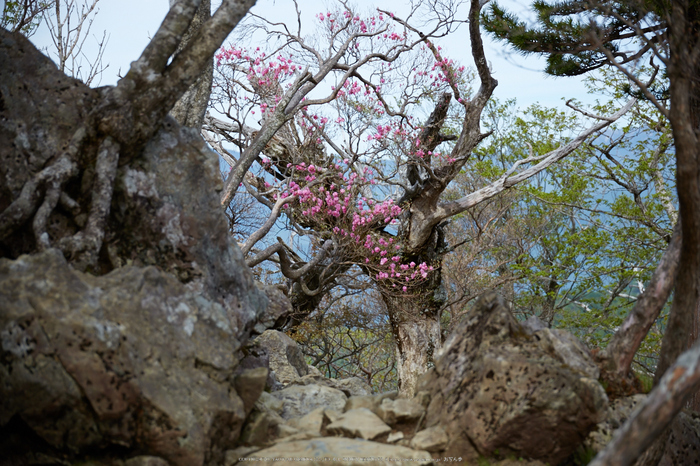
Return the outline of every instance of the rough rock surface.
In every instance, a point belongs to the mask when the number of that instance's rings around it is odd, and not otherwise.
[[[615,431],[625,423],[639,403],[643,402],[647,396],[643,394],[638,394],[629,397],[619,398],[614,400],[610,403],[604,419],[590,432],[584,443],[585,447],[596,452],[601,451],[611,440]]]
[[[377,414],[388,424],[393,426],[399,423],[416,423],[425,414],[425,408],[417,402],[411,399],[399,398],[393,400],[386,397],[378,407]]]
[[[303,416],[318,408],[325,408],[338,411],[342,411],[347,401],[345,394],[339,390],[322,385],[308,385],[304,386],[292,385],[271,394],[283,402],[283,409],[281,413],[282,418],[289,419]]]
[[[240,345],[237,339],[238,323],[219,305],[190,290],[170,275],[155,268],[124,267],[100,278],[71,270],[59,251],[49,250],[41,254],[20,257],[17,261],[0,260],[0,335],[2,342],[2,363],[0,369],[0,426],[15,418],[22,421],[53,448],[78,452],[116,444],[160,456],[177,465],[194,465],[219,461],[224,451],[235,444],[245,417],[245,405],[230,382],[237,362],[233,355]],[[247,393],[246,399],[258,398],[255,393]]]
[[[434,464],[431,455],[425,451],[418,451],[404,447],[357,439],[327,437],[311,440],[280,443],[270,448],[258,451],[248,456],[256,464],[283,465],[300,465],[300,459],[304,459],[303,464],[311,466],[365,466],[369,465],[378,466],[382,465],[391,466],[407,461],[413,464],[430,465]]]
[[[448,436],[442,427],[438,426],[435,426],[430,428],[419,431],[411,440],[410,444],[411,448],[433,452],[438,452],[442,451],[446,448],[448,441]]]
[[[267,330],[255,339],[253,347],[263,349],[269,357],[269,369],[274,372],[276,380],[283,384],[288,384],[298,380],[309,373],[309,369],[302,353],[295,341],[285,334],[275,330]]]
[[[282,291],[276,287],[260,283],[256,283],[259,289],[268,297],[269,303],[265,313],[258,319],[253,328],[253,335],[258,335],[263,333],[267,330],[273,328],[277,328],[280,322],[286,320],[293,311],[292,306],[288,298],[284,295]]]
[[[358,377],[351,377],[343,379],[335,379],[324,377],[317,369],[312,366],[308,366],[309,370],[309,374],[302,377],[292,382],[293,384],[304,385],[312,385],[310,384],[324,385],[342,391],[347,397],[356,396],[366,396],[371,394],[371,387],[362,379]]]
[[[216,155],[207,149],[197,131],[180,127],[172,118],[164,118],[156,132],[137,144],[122,146],[102,248],[89,276],[73,270],[58,250],[49,249],[31,256],[20,255],[38,249],[29,229],[22,227],[0,240],[0,256],[13,259],[0,259],[0,430],[13,432],[11,442],[2,441],[0,456],[31,454],[38,464],[55,462],[37,456],[46,452],[71,461],[118,448],[121,459],[142,455],[162,458],[175,465],[221,464],[224,451],[234,447],[246,413],[259,386],[259,377],[233,373],[238,361],[235,355],[269,304],[264,288],[258,290],[238,248],[232,242],[219,201],[221,179]],[[94,90],[66,76],[21,36],[0,32],[0,213],[18,198],[25,183],[52,162],[83,126],[91,127],[94,107],[106,90]],[[86,224],[95,181],[94,155],[100,138],[89,130],[78,147],[82,173],[67,180],[62,191],[74,201],[51,211],[46,230],[50,245],[72,236]],[[248,391],[245,402],[236,394],[235,384]],[[21,464],[30,457],[15,456],[14,464]]]
[[[343,411],[360,408],[367,408],[379,415],[379,407],[384,399],[395,400],[398,396],[398,391],[394,391],[390,392],[387,392],[375,395],[361,395],[349,397]]]
[[[607,412],[607,398],[601,385],[585,371],[574,369],[594,364],[578,347],[563,353],[547,338],[539,338],[524,329],[514,318],[501,298],[491,293],[482,297],[457,326],[446,342],[433,370],[424,376],[422,389],[431,393],[431,400],[426,417],[425,427],[441,425],[450,436],[444,456],[475,458],[472,444],[482,456],[491,456],[496,449],[504,456],[511,454],[555,464],[568,457]],[[566,339],[556,338],[564,346]],[[577,358],[574,364],[566,358]]]
[[[333,420],[329,417],[329,414],[325,408],[318,408],[299,418],[292,419],[288,424],[293,427],[301,431],[305,431],[320,436],[326,433],[326,426],[331,423],[339,417],[332,414]]]
[[[668,466],[700,464],[700,414],[683,411],[676,416],[671,425],[668,439],[661,459],[657,466]],[[646,399],[646,395],[638,394],[628,397],[620,398],[611,402],[606,417],[589,435],[584,444],[587,449],[597,452],[603,449],[612,438],[616,429],[622,426],[630,417],[638,405]]]
[[[168,466],[168,462],[161,458],[149,456],[140,456],[129,459],[124,462],[124,466]]]
[[[658,466],[695,465],[700,464],[700,415],[697,413],[681,412],[677,416],[671,426],[671,432],[669,436],[663,456]]]
[[[348,397],[352,396],[365,395],[371,395],[372,391],[371,387],[362,379],[358,377],[352,377],[348,378],[336,380],[336,384],[334,388],[336,388],[344,392]]]
[[[386,424],[375,414],[367,408],[360,408],[345,412],[336,420],[326,427],[327,431],[333,435],[340,435],[351,438],[361,438],[367,440],[373,440],[383,435],[390,433],[392,429]]]

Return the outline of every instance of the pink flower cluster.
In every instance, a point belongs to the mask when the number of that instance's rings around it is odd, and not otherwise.
[[[254,52],[250,53],[244,48],[238,48],[234,46],[221,48],[215,56],[217,68],[223,65],[230,65],[241,70],[245,70],[248,81],[256,88],[260,94],[275,95],[274,104],[279,103],[280,83],[294,76],[296,72],[301,71],[301,66],[293,63],[291,54],[287,58],[280,53],[275,57],[267,57],[265,52],[261,52],[259,46]],[[259,105],[262,115],[275,108],[264,102]]]
[[[340,13],[335,12],[318,13],[316,17],[320,23],[326,24],[330,32],[336,32],[340,29],[344,29],[351,25],[358,29],[357,31],[364,34],[372,33],[376,31],[378,27],[384,25],[384,16],[381,14],[367,18],[362,18],[358,15],[354,15],[350,10],[345,10]]]
[[[401,246],[392,235],[380,231],[383,225],[396,223],[403,210],[390,199],[379,202],[366,198],[360,194],[362,187],[374,182],[372,169],[365,169],[361,175],[353,171],[346,175],[348,161],[344,159],[343,164],[332,164],[328,167],[318,167],[312,164],[301,163],[287,167],[293,170],[295,178],[299,181],[288,181],[286,188],[280,195],[283,197],[294,196],[295,200],[291,206],[303,216],[306,223],[313,222],[317,230],[325,230],[327,234],[331,234],[352,261],[365,268],[373,279],[384,282],[390,282],[393,287],[399,288],[406,292],[415,284],[427,278],[428,274],[434,268],[425,263],[417,264],[413,262],[405,263],[401,261]]]
[[[337,98],[340,102],[361,113],[371,113],[377,116],[382,116],[386,113],[382,101],[377,97],[377,93],[381,92],[381,86],[378,85],[373,87],[366,84],[362,85],[357,80],[349,79],[344,82],[342,87],[337,92]],[[385,81],[382,78],[381,82]],[[335,87],[332,89],[335,91]]]

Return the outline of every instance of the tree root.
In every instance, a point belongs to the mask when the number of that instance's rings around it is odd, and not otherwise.
[[[48,246],[48,235],[45,231],[46,221],[59,199],[61,193],[60,188],[66,181],[77,174],[79,169],[75,161],[80,148],[87,135],[86,127],[82,126],[76,130],[71,139],[68,149],[52,164],[42,170],[38,173],[24,185],[18,198],[0,214],[0,240],[4,239],[13,233],[25,223],[34,214],[41,199],[41,188],[46,186],[44,200],[33,222],[34,233],[39,248],[43,249]]]
[[[78,173],[78,167],[68,154],[64,154],[54,163],[37,174],[24,185],[18,198],[0,214],[0,240],[4,239],[13,233],[30,219],[41,199],[40,189],[48,184],[48,197],[53,197],[53,192],[71,177]],[[35,233],[35,237],[43,239],[42,231],[46,222],[46,218],[52,209],[48,206],[54,201],[50,199],[42,204],[40,216],[34,223]]]
[[[56,161],[40,171],[24,185],[18,198],[0,214],[0,240],[4,239],[15,232],[34,216],[31,224],[38,251],[52,247],[47,228],[49,218],[59,204],[72,215],[82,230],[72,236],[61,238],[56,245],[73,264],[76,269],[83,270],[95,265],[104,239],[106,223],[110,210],[119,157],[119,146],[109,135],[100,143],[95,167],[96,177],[91,191],[92,197],[87,221],[78,222],[77,218],[83,210],[79,203],[62,190],[66,182],[80,173],[83,168],[78,165],[78,155],[87,134],[85,127],[81,127],[74,134],[67,149]]]
[[[37,248],[42,251],[51,247],[48,233],[46,231],[46,225],[49,217],[58,203],[60,196],[62,184],[67,180],[62,177],[57,179],[53,179],[49,182],[45,193],[43,202],[36,213],[32,224]]]
[[[110,210],[119,157],[119,145],[110,137],[106,137],[99,146],[96,164],[96,180],[92,192],[92,199],[89,213],[85,228],[74,235],[60,240],[57,245],[71,261],[76,269],[82,270],[95,265],[105,236],[105,226]]]

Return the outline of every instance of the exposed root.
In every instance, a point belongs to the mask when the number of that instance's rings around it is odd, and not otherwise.
[[[73,215],[73,217],[77,217],[81,212],[81,208],[78,202],[73,199],[68,195],[64,192],[61,192],[59,199],[59,204],[65,209]],[[84,225],[80,225],[81,227]]]
[[[119,145],[110,137],[106,137],[100,145],[96,163],[96,179],[92,194],[92,199],[87,222],[85,228],[71,237],[67,237],[58,242],[58,246],[71,261],[77,269],[82,270],[95,265],[105,236],[105,226],[110,210],[119,157]]]
[[[77,174],[79,170],[75,160],[81,145],[87,134],[85,127],[79,127],[73,135],[67,151],[62,154],[55,162],[42,170],[26,183],[23,187],[18,198],[0,214],[0,240],[4,239],[13,233],[25,223],[35,213],[41,199],[41,188],[45,188],[44,200],[33,223],[34,232],[38,247],[42,249],[48,246],[48,234],[44,231],[47,219],[60,197],[60,188],[66,181]]]
[[[46,225],[49,217],[58,203],[61,191],[61,186],[65,180],[57,179],[53,179],[46,185],[46,191],[43,202],[36,213],[32,224],[37,248],[42,251],[50,247],[49,235],[46,231]]]
[[[34,223],[35,237],[40,238],[44,241],[43,235],[46,219],[55,206],[60,194],[60,186],[71,177],[78,173],[78,167],[67,152],[59,158],[55,163],[47,167],[38,173],[24,185],[19,197],[7,208],[0,215],[0,240],[7,237],[29,220],[36,210],[41,198],[41,188],[46,186],[45,202],[41,205],[39,217]],[[55,194],[57,199],[51,199]],[[45,239],[48,242],[48,235]]]

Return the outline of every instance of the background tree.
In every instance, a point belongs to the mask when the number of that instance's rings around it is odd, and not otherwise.
[[[312,365],[316,366],[325,376],[334,378],[359,377],[365,380],[376,394],[398,389],[396,374],[395,344],[392,337],[391,329],[381,296],[375,292],[363,292],[350,296],[336,297],[332,292],[327,294],[319,306],[301,323],[294,330],[293,336]]]
[[[204,128],[213,147],[223,147],[224,141],[238,145],[242,154],[237,161],[224,150],[221,154],[233,166],[222,200],[225,205],[239,183],[271,210],[270,220],[243,245],[243,252],[254,254],[247,262],[253,266],[277,253],[283,275],[294,282],[290,296],[307,307],[301,315],[316,307],[328,288],[366,286],[352,277],[367,275],[383,296],[398,349],[398,373],[402,393],[412,393],[418,375],[431,365],[433,354],[441,345],[441,315],[446,296],[442,283],[442,258],[449,249],[444,240],[444,227],[449,219],[527,179],[572,153],[588,136],[602,130],[633,106],[631,101],[612,117],[597,117],[598,122],[560,147],[516,161],[491,175],[477,190],[448,201],[442,194],[460,172],[479,168],[470,164],[473,151],[488,134],[479,131],[481,116],[496,86],[485,59],[478,23],[480,6],[473,1],[470,12],[470,38],[480,87],[471,92],[465,70],[444,57],[431,38],[448,32],[457,24],[450,10],[432,12],[439,18],[431,30],[424,34],[405,21],[382,11],[364,18],[346,6],[316,16],[321,28],[312,40],[258,17],[258,27],[280,42],[268,44],[271,50],[248,51],[235,46],[218,54],[220,79],[215,86],[214,107],[230,121],[209,117]],[[255,246],[272,228],[281,214],[312,254],[306,259],[290,260],[290,248],[281,241]],[[301,99],[326,78],[332,91],[325,98]],[[251,166],[258,159],[257,171],[245,177],[240,171]],[[299,291],[315,300],[299,299]],[[433,111],[425,116],[426,105]]]
[[[49,1],[26,0],[5,2],[0,25],[13,32],[20,32],[30,38],[44,23],[53,44],[45,50],[54,60],[61,71],[90,85],[109,66],[102,63],[108,39],[105,31],[99,39],[95,37],[97,48],[96,54],[89,56],[84,51],[85,43],[89,36],[93,20],[98,11],[97,6],[99,0],[55,0]]]
[[[487,28],[499,37],[507,40],[523,53],[539,53],[548,55],[548,72],[560,75],[578,74],[606,65],[611,66],[623,73],[634,85],[634,92],[644,96],[670,121],[675,146],[676,164],[676,180],[682,236],[681,250],[673,302],[654,381],[658,383],[674,360],[698,338],[700,327],[699,307],[700,251],[697,244],[700,237],[700,188],[698,177],[698,133],[700,126],[700,94],[697,77],[700,66],[698,47],[700,13],[697,2],[691,0],[662,3],[597,1],[593,2],[565,2],[554,4],[538,1],[534,6],[538,14],[537,25],[530,27],[494,4],[484,18]],[[639,79],[636,70],[641,59],[647,60],[669,77],[668,89],[659,89]],[[681,400],[668,397],[665,401],[677,411],[682,405]],[[659,98],[659,93],[669,95],[670,104],[666,106]],[[696,410],[700,405],[700,397],[695,395],[691,404]],[[659,388],[659,394],[670,388],[662,384]],[[654,306],[660,307],[664,300],[656,300]]]
[[[673,173],[673,149],[668,121],[649,104],[639,103],[623,121],[613,125],[603,134],[583,145],[565,160],[515,188],[506,195],[480,205],[452,222],[450,229],[451,244],[462,244],[448,258],[450,313],[462,313],[467,302],[486,290],[497,289],[512,303],[514,311],[524,318],[535,315],[552,325],[569,329],[593,348],[603,349],[637,301],[669,242],[676,214]],[[495,132],[475,153],[481,164],[471,177],[463,174],[450,189],[461,189],[461,183],[467,183],[466,190],[473,189],[470,178],[500,170],[526,155],[530,148],[522,146],[524,141],[537,151],[566,142],[582,123],[571,113],[534,106],[517,113],[512,103],[490,106],[485,121]],[[634,347],[636,373],[653,376],[664,322],[653,318],[654,325],[642,348]],[[608,90],[611,98],[620,97],[623,83],[610,73],[591,76],[591,88]]]
[[[12,32],[20,32],[27,37],[31,37],[36,31],[43,18],[44,13],[54,5],[56,1],[26,0],[16,0],[12,1],[5,1],[2,14],[0,21],[0,27],[8,30]]]

